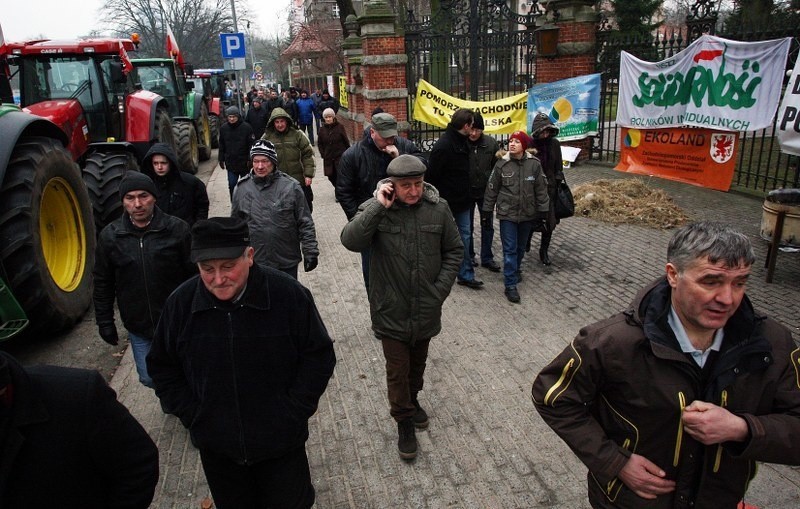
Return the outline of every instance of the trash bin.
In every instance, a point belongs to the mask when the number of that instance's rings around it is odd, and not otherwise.
[[[781,212],[785,213],[781,233],[777,244],[793,247],[800,247],[800,189],[780,189],[769,192],[762,206],[763,211],[760,232],[762,238],[771,242]]]

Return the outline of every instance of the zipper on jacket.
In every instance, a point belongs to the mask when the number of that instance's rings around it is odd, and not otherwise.
[[[155,329],[157,324],[157,320],[154,320],[153,312],[149,289],[149,283],[148,285],[149,277],[146,268],[146,262],[144,254],[144,236],[149,232],[145,231],[139,238],[139,251],[142,269],[142,279],[144,283],[145,295],[145,300],[147,304],[148,313],[153,331]]]
[[[723,448],[722,449],[722,443],[718,444],[714,464],[712,469],[713,473],[717,473],[719,469],[721,461],[721,457]],[[723,390],[721,394],[721,399],[720,406],[723,408],[727,407],[727,390]]]
[[[678,392],[678,396],[680,411],[676,441],[673,463],[673,467],[677,467],[679,462],[683,431],[682,419],[682,415],[686,406],[685,396],[683,392]]]
[[[232,322],[232,316],[230,311],[228,311],[227,316],[229,331],[229,347],[231,359],[234,399],[239,429],[240,443],[243,462],[245,465],[249,464],[247,454],[242,419],[237,382],[236,371],[233,331]]]
[[[543,403],[547,405],[550,398],[555,391],[560,388],[567,376],[571,367],[575,364],[575,359],[571,358],[566,364],[563,369],[560,377],[556,383],[549,389],[545,396]]]

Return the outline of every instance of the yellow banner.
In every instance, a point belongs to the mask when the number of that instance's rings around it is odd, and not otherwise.
[[[526,122],[528,94],[524,93],[500,99],[485,102],[464,100],[448,95],[420,78],[418,86],[412,119],[443,128],[449,123],[453,113],[460,108],[465,108],[481,113],[484,119],[485,132],[489,134],[508,134],[518,130],[526,131]]]
[[[349,108],[348,94],[347,89],[347,78],[344,76],[339,76],[338,79],[339,94],[338,99],[341,107],[345,108]]]

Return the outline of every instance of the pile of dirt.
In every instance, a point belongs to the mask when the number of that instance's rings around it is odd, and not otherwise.
[[[689,219],[682,209],[673,203],[671,197],[664,190],[650,188],[640,179],[630,179],[610,180],[602,179],[577,186],[572,190],[575,200],[575,214],[602,221],[617,224],[634,224],[663,229],[670,229],[686,223]]]

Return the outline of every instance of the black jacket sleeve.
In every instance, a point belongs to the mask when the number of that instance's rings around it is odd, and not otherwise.
[[[112,263],[110,248],[106,240],[110,231],[104,230],[99,237],[96,250],[95,263],[93,270],[93,278],[94,282],[93,295],[96,323],[99,325],[110,325],[114,323],[115,278],[115,269]]]

